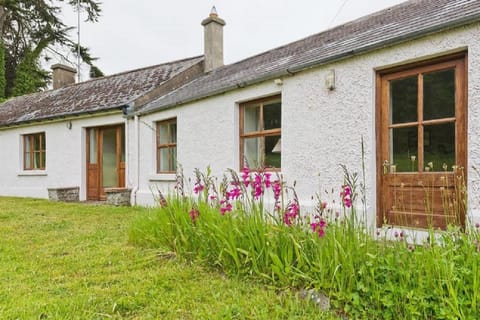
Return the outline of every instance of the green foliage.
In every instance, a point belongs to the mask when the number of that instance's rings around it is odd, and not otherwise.
[[[90,70],[90,78],[96,78],[103,77],[104,75],[104,73],[97,67],[93,65],[91,65]]]
[[[38,67],[40,58],[50,59],[52,54],[65,58],[62,52],[69,51],[77,52],[77,44],[75,40],[70,38],[69,33],[73,28],[64,24],[61,18],[61,3],[67,3],[76,8],[77,0],[66,1],[62,0],[42,0],[36,1],[26,0],[0,1],[0,36],[5,47],[5,93],[7,97],[25,92],[35,92],[44,87],[44,82],[40,81],[47,72]],[[97,22],[101,12],[100,3],[94,0],[80,0],[81,11],[87,13],[86,21]],[[91,55],[88,48],[80,47],[81,60],[91,66],[95,60]],[[23,72],[28,69],[34,71],[33,80],[26,83],[25,74],[18,75],[17,71]],[[31,59],[35,56],[35,62],[29,60],[28,67],[19,65],[25,63],[26,58]],[[34,88],[36,84],[40,86]],[[34,63],[37,67],[33,68]],[[34,55],[30,56],[33,51]]]
[[[30,50],[27,50],[24,57],[22,61],[18,64],[16,72],[16,76],[13,87],[11,92],[12,96],[20,96],[26,94],[37,92],[46,87],[50,78],[48,72],[42,69],[41,68],[38,62],[38,57],[35,53]]]
[[[0,197],[0,280],[0,319],[201,319],[318,319],[316,308],[298,300],[287,291],[283,292],[241,279],[229,278],[198,265],[189,263],[169,252],[136,248],[128,244],[126,234],[129,225],[136,216],[148,213],[148,209],[135,207],[131,208],[100,205],[62,203],[33,199]]]
[[[140,217],[134,223],[130,231],[130,240],[137,245],[154,248],[167,246],[173,251],[191,261],[200,261],[208,265],[217,267],[227,274],[249,278],[282,288],[315,288],[330,297],[332,305],[338,313],[355,319],[480,319],[480,243],[480,230],[474,227],[465,234],[454,228],[444,232],[430,231],[425,241],[417,240],[418,245],[401,230],[379,229],[376,237],[357,220],[355,205],[350,206],[350,201],[355,201],[355,194],[357,177],[343,167],[346,186],[342,187],[342,198],[335,203],[343,203],[343,208],[338,213],[320,200],[315,213],[299,215],[291,225],[280,218],[289,212],[289,205],[284,205],[272,213],[261,209],[268,201],[262,198],[255,199],[249,189],[244,186],[241,196],[234,203],[233,210],[221,215],[222,202],[211,201],[207,196],[213,190],[226,190],[225,186],[198,188],[197,186],[208,186],[213,179],[208,175],[197,175],[205,181],[197,180],[195,187],[202,190],[195,196],[189,198],[181,194],[169,196],[163,206]],[[317,215],[328,222],[323,234],[318,233],[309,217]],[[228,191],[242,182],[234,175],[222,180],[233,182]],[[283,192],[289,191],[283,185]]]

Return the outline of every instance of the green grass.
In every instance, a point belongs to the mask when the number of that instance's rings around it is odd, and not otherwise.
[[[161,250],[143,249],[128,244],[128,228],[136,217],[147,213],[148,209],[140,208],[122,208],[81,204],[52,203],[44,200],[0,197],[0,319],[311,319],[319,317],[319,311],[312,305],[295,297],[294,293],[283,291],[240,278],[230,278],[205,267],[182,260],[169,253],[161,254]]]

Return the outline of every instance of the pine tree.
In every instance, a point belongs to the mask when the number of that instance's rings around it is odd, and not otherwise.
[[[49,79],[47,70],[42,70],[39,62],[41,58],[46,57],[46,49],[57,52],[59,47],[77,53],[77,43],[69,37],[69,32],[72,28],[65,25],[61,19],[61,3],[67,3],[75,8],[78,1],[82,12],[87,14],[87,21],[97,22],[101,11],[98,0],[0,0],[0,37],[3,41],[4,49],[4,87],[3,92],[6,97],[38,91],[46,87]],[[80,53],[82,61],[92,66],[95,59],[91,57],[88,48],[80,47]],[[0,71],[0,91],[2,90],[1,69]]]

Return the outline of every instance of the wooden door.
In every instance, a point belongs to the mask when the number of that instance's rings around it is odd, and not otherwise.
[[[391,225],[424,228],[430,227],[443,229],[451,224],[464,226],[465,220],[465,210],[466,192],[465,188],[466,148],[466,81],[465,64],[466,56],[457,56],[386,72],[379,73],[377,77],[377,147],[379,151],[377,155],[377,187],[378,225]]]
[[[115,126],[88,128],[86,137],[87,141],[87,200],[105,200],[105,189],[110,188],[125,187],[125,145],[124,141],[125,133],[124,125],[119,126]]]

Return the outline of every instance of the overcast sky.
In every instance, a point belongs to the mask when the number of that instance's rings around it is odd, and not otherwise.
[[[93,55],[100,58],[96,64],[106,74],[110,74],[184,58],[203,54],[203,28],[199,23],[208,16],[213,5],[215,5],[219,16],[227,22],[224,31],[224,61],[228,64],[308,36],[371,13],[400,3],[404,0],[222,0],[101,0],[102,16],[98,23],[84,23],[86,15],[82,13],[81,34],[81,44],[90,48]],[[64,20],[68,25],[76,26],[76,14],[67,7],[64,11]],[[82,81],[88,77],[84,73]]]

